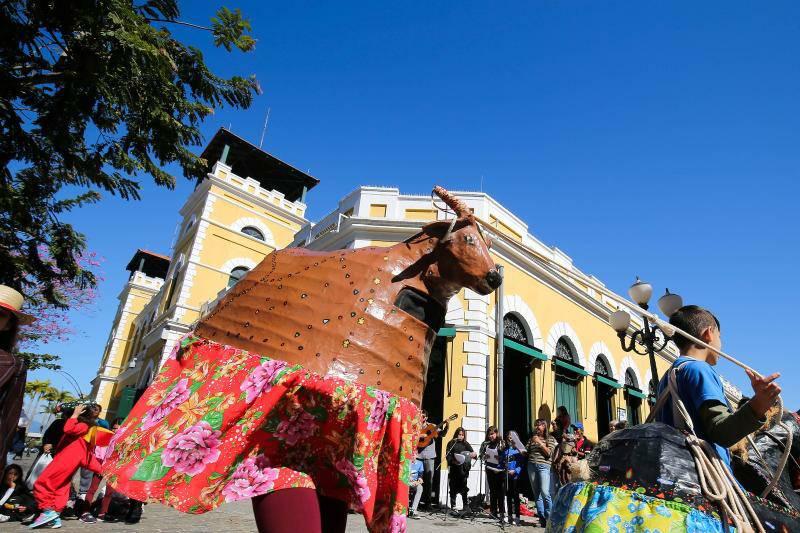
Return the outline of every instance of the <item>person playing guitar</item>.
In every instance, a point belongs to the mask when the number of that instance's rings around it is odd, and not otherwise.
[[[457,418],[456,413],[438,425],[428,421],[427,412],[422,409],[422,421],[421,425],[422,429],[418,445],[418,453],[417,458],[421,460],[423,464],[424,470],[423,478],[422,509],[428,511],[431,507],[431,492],[435,467],[436,451],[436,438],[445,436],[449,428],[449,421]]]

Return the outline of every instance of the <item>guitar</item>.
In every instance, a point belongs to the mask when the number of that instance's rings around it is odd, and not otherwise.
[[[452,421],[458,418],[458,414],[453,414],[438,425],[429,422],[421,431],[418,443],[418,449],[424,448],[431,444],[435,438],[437,438],[445,423],[446,422]]]

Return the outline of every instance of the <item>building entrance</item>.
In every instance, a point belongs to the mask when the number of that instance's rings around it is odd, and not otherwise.
[[[429,420],[438,424],[446,417],[443,412],[444,400],[446,389],[448,356],[447,352],[449,343],[446,337],[437,337],[432,348],[430,356],[425,388],[423,392],[422,407],[428,414]],[[430,485],[430,502],[439,502],[440,469],[436,467]],[[442,451],[444,447],[442,440],[447,441],[457,426],[453,425],[444,438],[435,439],[437,466],[442,458]],[[426,486],[423,498],[425,502],[429,486]]]

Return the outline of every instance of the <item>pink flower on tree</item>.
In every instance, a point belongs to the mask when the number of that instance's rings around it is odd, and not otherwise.
[[[366,477],[360,472],[352,462],[344,458],[342,458],[335,463],[336,469],[345,476],[359,499],[359,510],[363,508],[364,504],[369,500],[371,494]]]
[[[183,378],[167,393],[162,401],[145,414],[143,421],[142,430],[147,430],[153,427],[179,405],[187,400],[191,396],[191,391],[188,386],[188,378]]]
[[[389,393],[383,391],[375,390],[375,402],[367,423],[367,429],[371,431],[376,431],[382,428],[386,421],[386,416],[388,409],[390,397]]]
[[[236,501],[264,494],[273,489],[275,481],[280,473],[278,468],[269,468],[263,454],[256,457],[249,457],[239,464],[222,492],[226,502]]]
[[[316,421],[314,416],[302,409],[298,409],[288,420],[281,421],[278,425],[275,432],[275,436],[280,439],[285,441],[289,445],[293,445],[300,441],[313,435],[316,431]]]
[[[271,390],[274,381],[282,370],[287,366],[286,362],[271,360],[267,360],[253,370],[242,383],[239,390],[246,392],[246,402],[249,404],[253,402],[257,396],[264,392]]]
[[[198,474],[209,464],[216,462],[220,455],[219,445],[221,432],[217,430],[213,430],[208,422],[201,420],[196,424],[177,434],[169,440],[161,456],[163,466],[173,467],[176,472],[192,476]]]

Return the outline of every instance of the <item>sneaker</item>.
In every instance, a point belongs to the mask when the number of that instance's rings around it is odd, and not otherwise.
[[[95,523],[97,522],[97,518],[92,515],[93,514],[87,512],[87,513],[82,514],[79,520],[85,523]]]
[[[517,526],[521,526],[521,521],[519,517],[515,518],[514,525]]]
[[[33,529],[39,527],[59,519],[59,524],[60,522],[59,513],[53,510],[45,510],[40,513],[36,519],[30,524],[29,528]]]
[[[52,529],[57,529],[62,527],[62,523],[60,518],[55,518],[57,519],[49,523],[45,528]]]
[[[120,519],[112,515],[100,515],[96,518],[101,522],[106,523],[116,523],[120,522]]]
[[[36,516],[35,512],[21,519],[21,525],[28,525],[33,522],[36,517]]]
[[[0,514],[0,523],[8,522],[10,519],[10,515]]]

